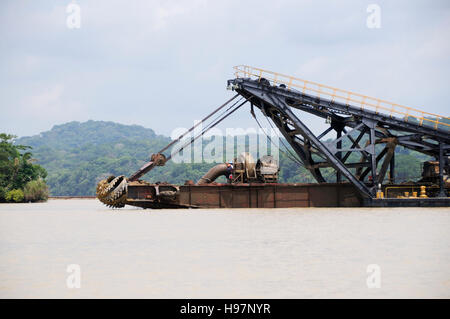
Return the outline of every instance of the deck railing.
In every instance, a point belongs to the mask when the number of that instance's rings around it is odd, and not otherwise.
[[[267,79],[271,84],[277,86],[283,84],[287,90],[293,89],[319,98],[324,97],[334,102],[338,102],[356,107],[360,107],[363,110],[369,110],[392,117],[399,117],[406,122],[445,131],[450,130],[450,118],[413,108],[390,102],[382,99],[370,97],[365,95],[325,85],[291,76],[254,67],[244,65],[234,66],[236,78],[251,78],[260,80],[263,78]]]

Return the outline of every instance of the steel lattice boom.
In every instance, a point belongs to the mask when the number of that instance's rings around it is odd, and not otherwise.
[[[228,86],[247,99],[275,124],[319,184],[326,182],[319,169],[332,166],[336,171],[338,183],[343,176],[354,185],[364,198],[375,198],[377,184],[382,184],[389,169],[389,178],[392,183],[395,177],[395,149],[397,145],[432,156],[439,162],[440,196],[446,196],[443,179],[444,171],[449,172],[450,138],[450,118],[408,107],[360,94],[248,66],[236,66],[236,78],[228,80]],[[295,114],[294,110],[300,110],[326,119],[330,127],[317,137],[300,118]],[[335,131],[337,137],[332,141],[324,141],[323,137],[331,131]],[[357,162],[348,162],[352,152],[357,152],[361,159]],[[351,148],[344,148],[342,141],[348,138]],[[382,145],[383,149],[376,148],[375,145]]]

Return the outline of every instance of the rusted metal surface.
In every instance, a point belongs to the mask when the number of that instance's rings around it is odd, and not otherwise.
[[[165,183],[153,184],[143,181],[137,181],[128,183],[128,191],[126,204],[146,208],[187,208],[188,206],[184,205],[179,202],[179,186]]]
[[[206,185],[184,186],[180,186],[180,204],[202,207],[217,208],[273,208],[296,207],[318,207],[361,206],[361,200],[357,192],[353,186],[349,184],[329,184],[325,185],[313,184],[226,184]]]
[[[435,197],[433,198],[396,198],[378,199],[364,200],[364,206],[375,207],[450,207],[450,198]]]
[[[203,175],[197,183],[198,185],[207,184],[208,184],[214,181],[219,177],[223,175],[225,176],[227,171],[227,164],[224,163],[213,166],[205,175]]]
[[[146,208],[277,208],[300,207],[330,207],[393,206],[397,205],[404,206],[449,206],[450,199],[440,199],[434,203],[430,200],[422,200],[418,198],[407,198],[402,201],[394,200],[393,196],[402,195],[407,191],[411,193],[421,186],[413,185],[391,185],[381,190],[391,198],[371,202],[363,200],[354,186],[349,183],[303,184],[251,183],[225,184],[214,183],[198,185],[192,182],[181,186],[166,183],[154,184],[143,181],[135,181],[128,184],[125,204]],[[426,186],[426,195],[433,195],[439,188],[435,186]]]
[[[152,154],[149,162],[145,163],[139,170],[129,177],[129,181],[136,181],[141,177],[151,170],[156,166],[164,166],[167,160],[167,159],[164,154],[158,153],[154,154]]]
[[[162,208],[166,207],[193,208],[275,208],[298,207],[344,207],[361,206],[362,202],[355,188],[349,184],[274,184],[264,183],[252,184],[216,184],[175,186],[171,185],[158,185],[141,182],[133,182],[128,187],[127,204],[147,208]],[[165,193],[175,189],[179,190],[172,196],[160,196]]]

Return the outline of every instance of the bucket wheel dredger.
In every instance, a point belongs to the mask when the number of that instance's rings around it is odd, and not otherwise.
[[[406,190],[418,194],[419,186],[429,187],[424,197],[433,197],[433,201],[422,198],[409,201],[407,205],[450,206],[447,193],[450,182],[450,118],[360,94],[249,66],[236,66],[234,79],[228,80],[227,88],[236,92],[234,96],[157,153],[152,155],[150,160],[131,176],[112,176],[99,182],[97,188],[97,198],[109,207],[120,208],[127,204],[149,208],[180,207],[193,207],[190,186],[178,186],[164,183],[152,184],[139,179],[156,166],[163,166],[172,156],[182,150],[233,113],[248,101],[251,105],[251,113],[259,124],[254,112],[256,107],[281,133],[290,146],[290,158],[306,168],[318,183],[328,187],[335,187],[339,198],[340,190],[349,187],[358,197],[361,204],[376,207],[378,198],[388,194],[387,185],[394,197],[399,197],[395,189],[401,193]],[[395,150],[399,146],[431,156],[436,160],[424,164],[423,179],[418,183],[406,186],[395,184]],[[250,189],[244,200],[249,206],[256,195],[256,207],[279,207],[277,203],[277,190],[292,186],[299,194],[307,186],[282,184],[273,184],[273,206],[262,206],[257,189],[260,185]],[[297,112],[305,112],[325,119],[329,127],[320,134],[315,134]],[[179,148],[171,150],[171,155],[166,157],[163,153],[188,135],[201,123],[204,129],[198,134],[193,136]],[[337,174],[335,186],[325,180],[323,168],[333,168]],[[227,200],[227,192],[233,191],[224,187],[218,190],[218,208]],[[265,178],[267,195],[270,185],[275,179]],[[188,188],[185,199],[179,199],[184,187]],[[219,167],[209,174],[213,176],[222,171]],[[404,206],[404,202],[393,202],[392,206]],[[208,206],[206,190],[203,205]],[[204,181],[211,180],[206,173]],[[239,184],[246,184],[242,178]],[[354,159],[356,153],[359,160]],[[201,180],[197,185],[205,183]],[[333,131],[336,135],[330,136]]]
[[[377,197],[377,192],[381,192],[381,186],[387,177],[389,184],[395,184],[395,147],[400,146],[435,158],[433,174],[422,173],[423,180],[433,180],[428,185],[436,189],[435,196],[445,198],[450,182],[450,118],[383,100],[282,74],[248,66],[235,66],[235,78],[228,81],[228,88],[251,100],[252,107],[258,108],[279,130],[308,170],[318,183],[326,183],[321,171],[322,168],[331,167],[336,171],[336,182],[340,183],[344,177],[357,188],[362,197],[370,202]],[[329,126],[325,131],[316,136],[297,113],[305,112],[325,119]],[[357,153],[361,160],[350,162],[351,153]],[[335,136],[326,135],[335,131]],[[344,146],[344,140],[350,147]]]
[[[140,202],[135,202],[127,196],[130,186],[146,186],[146,192],[145,197],[149,200],[145,203],[145,207],[163,208],[178,207],[186,207],[187,205],[177,203],[177,186],[164,183],[153,184],[140,180],[141,177],[157,166],[163,166],[176,154],[180,152],[186,147],[191,144],[240,108],[240,107],[248,101],[237,94],[231,98],[189,129],[158,152],[152,155],[149,161],[133,174],[129,178],[123,175],[117,176],[111,176],[102,180],[97,184],[96,195],[99,200],[106,205],[113,208],[122,208],[126,204],[140,206]],[[176,150],[171,150],[171,155],[166,157],[163,152],[169,149],[176,143],[181,141],[196,128],[203,124],[203,130],[197,134]]]
[[[100,181],[97,186],[96,193],[98,199],[103,203],[110,207],[115,208],[120,208],[124,207],[127,202],[127,196],[128,186],[130,182],[138,181],[139,178],[156,166],[162,166],[166,163],[166,159],[164,155],[159,153],[151,155],[151,160],[147,163],[134,174],[128,178],[123,175],[117,176],[110,176],[107,178]]]

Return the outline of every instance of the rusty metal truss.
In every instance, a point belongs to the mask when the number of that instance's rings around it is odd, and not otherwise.
[[[236,78],[228,80],[228,88],[234,90],[248,100],[275,124],[314,178],[320,183],[326,183],[321,171],[322,168],[331,167],[336,170],[336,181],[340,183],[344,177],[353,184],[364,198],[374,198],[379,184],[383,183],[387,176],[389,182],[394,183],[395,175],[395,147],[400,146],[432,156],[439,161],[440,181],[440,196],[446,196],[443,180],[443,172],[449,170],[450,141],[450,118],[445,117],[359,94],[247,66],[238,66],[236,70]],[[309,113],[325,119],[330,126],[318,136],[297,116],[298,110]],[[349,162],[350,154],[357,152],[360,161]],[[324,140],[325,136],[332,131],[336,132],[336,138]],[[342,146],[347,138],[346,145],[352,145],[346,148]]]

